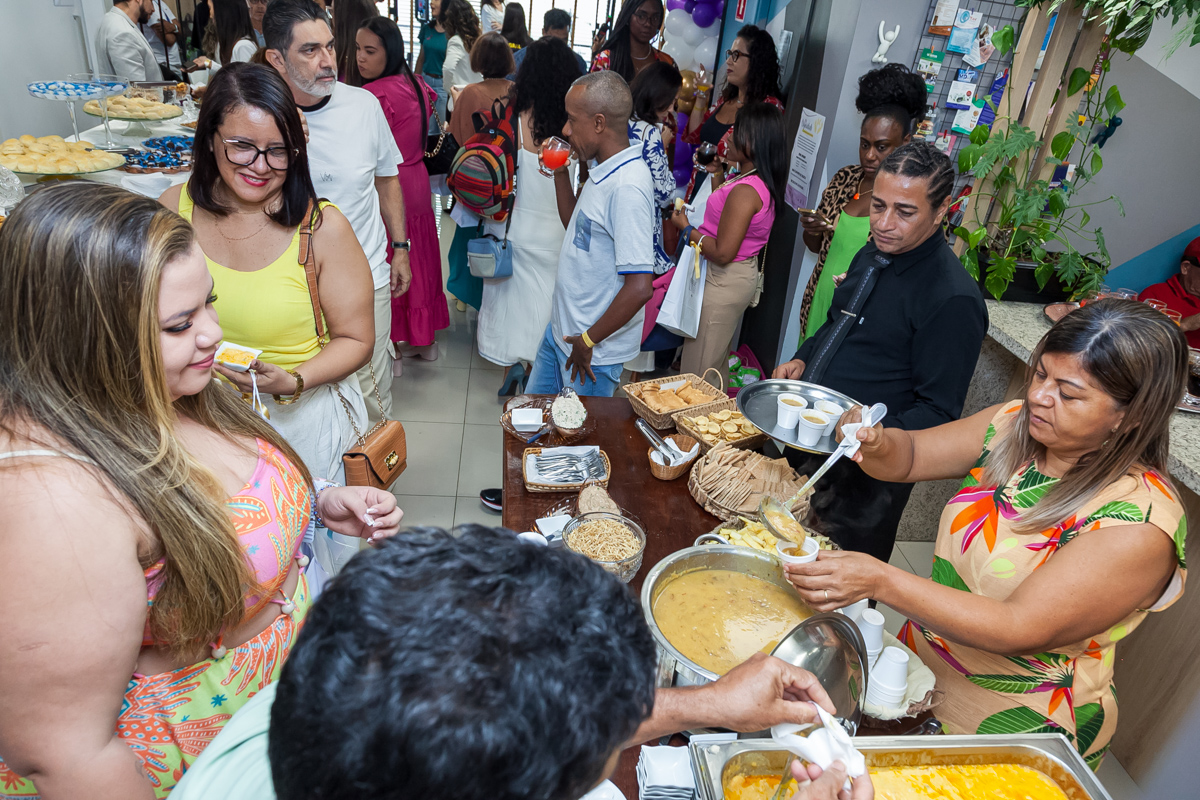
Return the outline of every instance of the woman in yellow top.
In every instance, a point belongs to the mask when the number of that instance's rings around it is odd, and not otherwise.
[[[1033,353],[1022,400],[986,409],[970,417],[920,432],[876,427],[858,432],[861,468],[877,480],[908,482],[966,477],[941,516],[931,580],[922,579],[857,552],[824,553],[814,564],[787,566],[789,578],[812,608],[824,611],[874,597],[910,618],[900,637],[933,670],[947,699],[937,712],[950,733],[1063,732],[1095,770],[1106,752],[1118,722],[1113,670],[1116,643],[1134,630],[1149,614],[1171,605],[1184,591],[1187,524],[1179,497],[1166,476],[1170,418],[1186,384],[1188,348],[1183,333],[1165,315],[1132,300],[1103,300],[1070,313],[1045,335]]]
[[[165,192],[159,200],[192,223],[213,277],[217,309],[227,341],[265,351],[251,366],[274,426],[281,432],[313,472],[342,483],[341,457],[366,421],[364,399],[353,374],[368,361],[374,340],[372,285],[367,261],[346,218],[331,204],[318,202],[309,174],[305,137],[289,88],[272,68],[249,64],[233,64],[220,71],[209,86],[198,122],[190,181]],[[305,272],[299,260],[300,229],[310,208],[318,217],[312,240],[320,298],[330,341],[322,347],[318,337]],[[218,365],[217,370],[243,392],[251,392],[251,373],[237,373]]]

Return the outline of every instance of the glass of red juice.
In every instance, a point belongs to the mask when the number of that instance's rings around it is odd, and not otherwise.
[[[564,166],[569,159],[571,151],[571,144],[558,137],[552,137],[543,143],[541,151],[541,158],[542,164],[539,168],[543,175],[552,177],[554,171]]]

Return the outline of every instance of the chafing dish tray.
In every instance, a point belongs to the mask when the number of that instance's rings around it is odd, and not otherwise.
[[[933,737],[908,736],[884,737],[854,737],[855,746],[865,755],[869,767],[905,766],[928,766],[958,764],[1017,764],[1038,769],[1056,782],[1070,800],[1113,800],[1068,740],[1060,734],[1019,734],[1015,735],[952,735]],[[692,766],[699,800],[724,800],[723,781],[726,774],[782,774],[788,751],[769,740],[759,739],[710,744],[694,743],[689,745]]]

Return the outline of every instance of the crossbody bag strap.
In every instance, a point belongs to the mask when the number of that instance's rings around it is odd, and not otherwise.
[[[319,210],[311,200],[306,213],[306,219],[300,230],[300,236],[298,260],[304,269],[318,338],[318,345],[322,350],[327,343],[327,333],[320,303],[315,255],[312,245],[313,233]],[[360,446],[365,446],[365,435],[359,428],[354,419],[349,403],[342,394],[338,385],[334,382],[333,387],[345,411]],[[385,418],[382,401],[372,362],[368,361],[371,373],[374,392],[380,412],[382,425]]]
[[[515,205],[517,198],[517,174],[519,170],[520,153],[523,148],[519,112],[513,112],[514,140],[515,138],[512,201],[512,206],[506,219],[504,242],[507,243],[512,221],[515,211]]]
[[[801,379],[811,383],[821,384],[824,374],[853,325],[858,321],[860,312],[875,287],[880,272],[891,264],[891,259],[882,253],[876,253],[858,285],[847,307],[839,311],[840,315],[826,338],[817,349],[816,355],[806,367]]]

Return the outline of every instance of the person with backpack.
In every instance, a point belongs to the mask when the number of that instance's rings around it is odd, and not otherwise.
[[[566,97],[567,122],[562,131],[581,161],[596,162],[581,192],[576,198],[566,167],[555,170],[555,185],[560,217],[568,230],[560,251],[559,268],[550,322],[534,362],[526,391],[531,394],[554,394],[569,385],[580,395],[612,396],[620,383],[623,364],[639,354],[645,303],[652,297],[655,260],[652,225],[656,212],[652,177],[638,145],[630,145],[628,128],[634,102],[628,86],[620,75],[608,70],[590,73],[574,82]]]
[[[408,292],[392,299],[391,338],[401,355],[432,361],[439,357],[435,333],[449,327],[449,314],[442,287],[441,257],[427,169],[423,160],[428,119],[433,116],[437,95],[408,65],[401,31],[394,21],[384,16],[376,16],[363,23],[356,33],[356,66],[364,87],[378,99],[403,159],[398,168],[409,238],[412,281]],[[402,371],[402,359],[396,358],[394,372],[398,376]]]
[[[488,33],[479,37],[471,51],[471,69],[483,76],[483,80],[469,85],[457,93],[454,87],[450,88],[454,109],[450,123],[450,132],[464,148],[477,131],[473,119],[477,112],[487,115],[497,102],[504,104],[513,84],[505,78],[514,68],[512,55],[507,42],[500,33]],[[459,202],[450,214],[458,226],[448,255],[449,275],[446,288],[460,303],[477,309],[481,306],[483,289],[482,279],[470,274],[467,259],[467,244],[478,235],[479,216],[467,203]],[[510,159],[515,152],[515,146],[508,155]],[[511,183],[511,172],[506,182]]]

